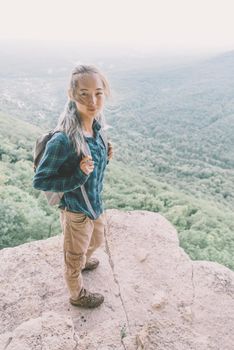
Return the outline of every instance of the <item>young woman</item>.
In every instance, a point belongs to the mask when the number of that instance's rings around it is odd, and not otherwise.
[[[62,192],[63,194],[59,204],[60,212],[60,220],[63,233],[64,245],[64,276],[70,295],[69,300],[71,304],[90,308],[99,306],[104,300],[103,294],[88,291],[83,284],[82,271],[95,269],[100,262],[91,256],[96,249],[102,244],[104,237],[104,228],[105,222],[102,198],[103,181],[105,169],[113,154],[111,143],[106,144],[103,131],[105,124],[103,110],[106,97],[110,96],[110,88],[107,80],[97,67],[93,65],[78,65],[73,69],[68,90],[68,101],[64,111],[61,115],[55,130],[57,131],[47,143],[45,151],[36,171],[33,181],[34,188],[45,191]]]

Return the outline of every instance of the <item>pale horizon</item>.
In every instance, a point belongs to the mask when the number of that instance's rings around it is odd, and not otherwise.
[[[123,0],[114,3],[106,0],[90,3],[77,0],[61,0],[55,3],[55,0],[35,2],[29,0],[13,1],[6,2],[1,0],[0,23],[0,41],[7,43],[16,42],[43,42],[44,44],[52,42],[56,45],[60,43],[74,43],[92,48],[99,47],[110,48],[124,48],[138,52],[185,53],[191,54],[208,53],[215,53],[234,50],[234,23],[233,19],[234,3],[230,0],[208,0],[204,1],[198,0],[178,0],[174,1],[166,0],[147,0],[143,1]]]

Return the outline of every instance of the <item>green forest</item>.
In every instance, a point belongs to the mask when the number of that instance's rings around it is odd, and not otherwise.
[[[121,210],[147,210],[161,213],[175,226],[179,234],[180,244],[193,260],[210,260],[219,262],[233,269],[233,253],[234,247],[233,237],[234,227],[233,212],[223,205],[203,198],[195,198],[191,195],[186,194],[163,182],[148,176],[149,174],[118,160],[111,161],[106,174],[104,190],[104,198],[105,208],[117,208]],[[2,142],[0,154],[1,160],[0,164],[1,176],[0,180],[1,212],[1,224],[0,244],[1,248],[18,245],[22,243],[45,238],[60,234],[59,214],[57,209],[48,205],[43,193],[32,188],[33,169],[32,164],[32,151],[35,140],[42,132],[39,128],[5,115],[0,114],[0,129]],[[117,152],[116,158],[120,156]]]
[[[106,109],[106,120],[111,127],[108,132],[114,146],[115,155],[109,165],[106,173],[103,196],[106,209],[115,208],[122,210],[146,210],[160,213],[170,221],[177,230],[181,246],[193,260],[208,260],[220,263],[234,270],[234,144],[234,99],[232,95],[234,84],[230,79],[224,67],[228,66],[228,72],[234,70],[234,65],[227,64],[231,58],[227,55],[223,57],[188,67],[173,67],[164,71],[150,67],[109,72],[113,95]],[[60,234],[59,214],[57,209],[48,205],[43,193],[32,188],[33,169],[32,164],[33,148],[37,137],[55,125],[62,104],[46,109],[43,105],[47,93],[61,101],[56,95],[54,85],[61,96],[61,92],[54,79],[39,76],[38,81],[50,84],[41,94],[42,108],[47,118],[41,119],[30,113],[33,109],[33,105],[29,106],[26,114],[13,103],[1,104],[0,123],[0,203],[1,209],[0,248],[10,247],[34,240],[42,239]],[[37,78],[33,77],[33,93],[36,93],[35,82]],[[63,85],[60,78],[59,87]],[[20,96],[23,100],[23,89]]]

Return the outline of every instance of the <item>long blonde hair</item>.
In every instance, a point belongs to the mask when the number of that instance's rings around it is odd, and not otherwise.
[[[82,151],[85,155],[85,148],[84,146],[85,142],[82,130],[81,118],[75,102],[77,98],[77,94],[78,82],[81,74],[93,73],[97,73],[101,79],[103,84],[105,97],[110,97],[110,87],[108,82],[104,75],[100,71],[95,65],[90,65],[78,64],[73,68],[71,75],[68,88],[68,99],[65,106],[64,110],[61,114],[58,120],[57,126],[55,127],[54,131],[62,131],[66,133],[71,140],[78,154]],[[105,119],[104,113],[102,112],[94,118],[101,124],[102,129],[106,130],[105,129],[107,125]]]

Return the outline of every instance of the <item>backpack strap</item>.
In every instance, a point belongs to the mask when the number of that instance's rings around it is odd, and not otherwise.
[[[97,215],[93,209],[93,208],[90,202],[84,185],[83,184],[80,188],[85,202],[87,207],[90,211],[94,217],[95,219]],[[89,147],[88,142],[85,141],[84,145],[85,149],[86,155],[90,155],[91,157],[91,152]]]
[[[88,208],[94,217],[95,218],[96,218],[96,214],[92,207],[92,206],[90,202],[85,188],[83,184],[80,188],[85,202]],[[107,151],[108,153],[108,143],[106,135],[101,129],[99,132],[102,140]],[[87,141],[85,140],[84,146],[85,148],[86,155],[90,155],[91,157],[91,152]]]

